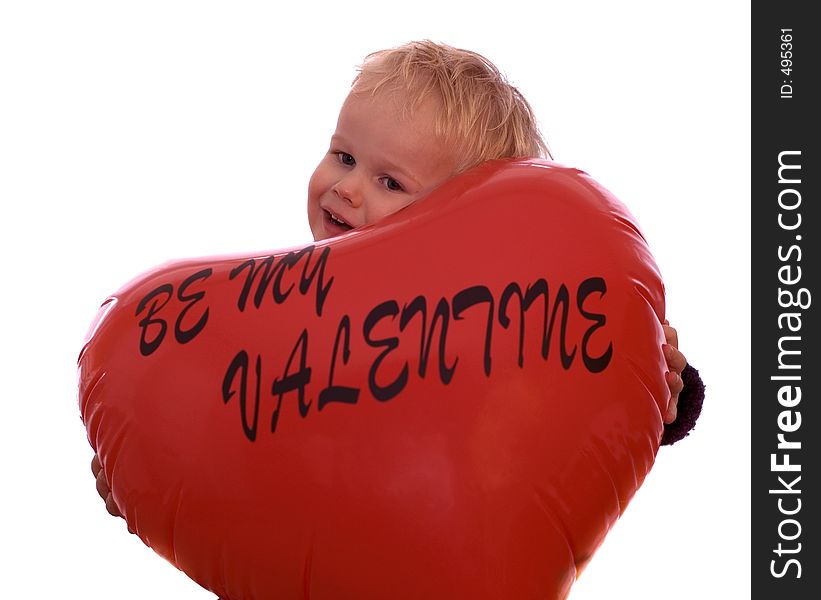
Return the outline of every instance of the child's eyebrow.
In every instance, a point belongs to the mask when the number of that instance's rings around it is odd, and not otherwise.
[[[331,147],[340,146],[344,147],[348,145],[345,139],[338,134],[333,134],[331,138]]]

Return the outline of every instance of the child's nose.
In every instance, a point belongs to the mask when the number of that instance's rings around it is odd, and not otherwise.
[[[362,203],[362,194],[360,182],[352,175],[348,175],[336,183],[333,188],[334,192],[342,199],[348,202],[352,207],[358,208]]]

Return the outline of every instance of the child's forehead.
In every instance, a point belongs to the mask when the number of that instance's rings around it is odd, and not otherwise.
[[[369,121],[381,121],[383,125],[390,125],[392,129],[414,130],[431,139],[442,137],[440,124],[442,105],[435,97],[419,98],[404,90],[389,90],[382,89],[372,92],[359,92],[353,89],[346,99],[340,112],[340,123],[354,119]]]

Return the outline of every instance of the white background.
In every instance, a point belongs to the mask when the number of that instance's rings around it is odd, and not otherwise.
[[[2,287],[0,364],[4,394],[1,423],[3,596],[14,600],[55,598],[204,600],[212,597],[127,533],[123,520],[107,516],[88,467],[92,455],[77,406],[75,360],[98,303],[133,276],[170,258],[281,248],[310,241],[304,213],[307,179],[324,152],[356,65],[368,52],[424,37],[476,50],[494,61],[531,101],[557,161],[586,170],[628,204],[641,225],[666,279],[669,317],[680,333],[681,347],[708,384],[706,407],[694,433],[676,446],[661,449],[655,468],[570,594],[572,600],[603,598],[745,598],[750,594],[750,406],[749,402],[750,292],[750,16],[747,2],[447,2],[443,1],[298,3],[145,1],[4,2],[0,11],[0,180]]]

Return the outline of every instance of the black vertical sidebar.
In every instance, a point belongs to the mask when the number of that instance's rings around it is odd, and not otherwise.
[[[821,533],[819,529],[821,474],[821,420],[819,384],[821,377],[819,309],[821,297],[817,284],[821,267],[817,243],[821,232],[818,137],[821,106],[819,94],[819,43],[821,32],[818,20],[810,15],[811,3],[769,1],[752,4],[752,126],[752,222],[752,323],[751,405],[752,417],[752,531],[751,568],[753,599],[816,599],[821,588]]]

